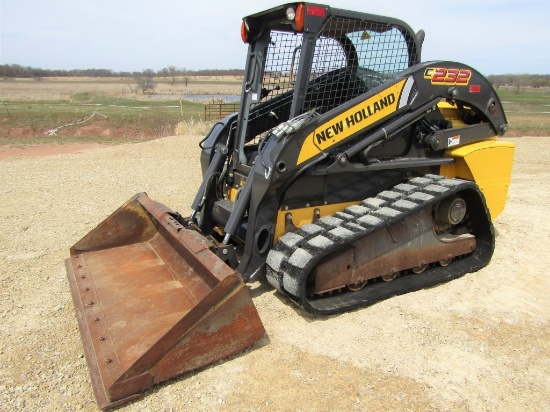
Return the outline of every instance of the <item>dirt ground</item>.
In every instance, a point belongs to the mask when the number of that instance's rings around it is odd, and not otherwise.
[[[73,143],[71,144],[51,144],[29,145],[10,146],[6,145],[0,146],[0,160],[25,157],[41,157],[64,153],[75,153],[85,151],[91,149],[108,146],[98,143]]]
[[[496,219],[497,245],[491,265],[480,271],[434,288],[396,297],[370,307],[337,316],[315,317],[298,310],[273,291],[265,281],[251,284],[252,295],[268,334],[243,354],[152,388],[140,399],[119,409],[126,411],[362,411],[405,410],[416,411],[550,411],[550,279],[547,273],[550,242],[547,208],[550,203],[550,139],[525,137],[510,140],[518,144],[509,201],[504,212]],[[0,161],[1,206],[0,211],[0,410],[93,411],[96,407],[64,268],[68,248],[136,192],[147,191],[152,198],[186,214],[200,180],[198,136],[180,137],[39,157],[22,154]]]

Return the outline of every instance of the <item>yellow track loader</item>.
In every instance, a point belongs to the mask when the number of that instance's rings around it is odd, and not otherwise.
[[[420,62],[424,32],[415,33],[401,20],[307,3],[290,3],[243,18],[240,36],[249,46],[238,112],[218,121],[200,144],[203,181],[198,189],[189,216],[183,216],[139,193],[72,247],[66,267],[96,398],[101,408],[112,407],[132,399],[152,385],[238,353],[260,339],[265,332],[245,283],[255,280],[266,281],[300,308],[317,315],[332,314],[369,305],[386,298],[443,283],[488,265],[494,249],[493,219],[504,209],[515,147],[498,139],[508,128],[502,104],[488,81],[472,67],[453,61]]]

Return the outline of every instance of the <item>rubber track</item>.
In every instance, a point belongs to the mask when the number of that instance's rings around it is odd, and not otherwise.
[[[293,232],[286,233],[269,253],[267,260],[267,278],[270,284],[308,312],[320,314],[331,314],[369,305],[392,296],[418,290],[462,276],[466,273],[478,270],[489,263],[494,247],[494,233],[484,198],[475,183],[458,179],[450,179],[435,175],[427,175],[422,177],[417,177],[393,187],[344,210],[333,215],[324,217],[313,223],[305,225]],[[306,283],[308,275],[322,259],[365,236],[399,222],[409,215],[431,206],[445,198],[459,192],[468,193],[466,196],[477,244],[476,250],[468,257],[455,261],[446,267],[435,266],[418,275],[401,276],[391,282],[382,282],[370,285],[357,292],[343,293],[309,300],[306,293]]]

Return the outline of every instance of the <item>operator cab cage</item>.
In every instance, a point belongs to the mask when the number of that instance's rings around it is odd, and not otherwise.
[[[237,128],[236,154],[241,164],[250,164],[253,159],[248,153],[254,153],[261,138],[271,129],[279,124],[311,110],[322,114],[394,78],[400,72],[420,62],[422,35],[416,36],[407,24],[397,19],[338,9],[323,5],[304,3],[290,3],[263,12],[245,17],[241,29],[242,38],[249,46]]]

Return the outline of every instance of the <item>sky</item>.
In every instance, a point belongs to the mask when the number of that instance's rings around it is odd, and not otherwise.
[[[0,64],[16,64],[47,69],[110,69],[114,71],[141,71],[145,69],[159,70],[170,65],[191,70],[244,68],[247,48],[240,39],[240,25],[243,17],[285,3],[280,0],[201,0],[0,0]],[[486,75],[516,73],[550,74],[550,0],[387,0],[381,1],[349,0],[332,0],[323,3],[333,7],[394,17],[405,21],[416,31],[423,28],[426,33],[422,55],[422,61],[439,60],[457,61],[470,65]]]

